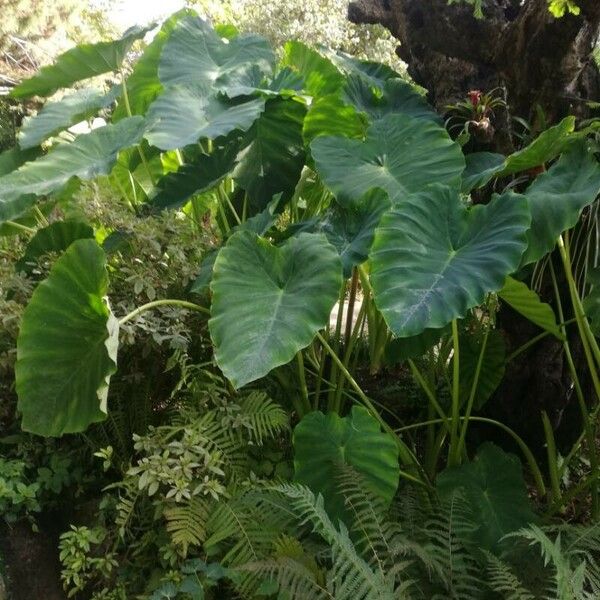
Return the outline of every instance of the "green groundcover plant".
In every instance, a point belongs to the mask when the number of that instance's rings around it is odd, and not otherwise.
[[[469,127],[455,140],[422,95],[388,66],[290,41],[279,59],[264,38],[208,23],[186,9],[168,18],[132,64],[127,53],[149,30],[131,29],[120,40],[77,46],[12,90],[13,98],[48,97],[40,111],[23,122],[16,146],[0,155],[0,224],[3,235],[26,240],[13,268],[30,282],[29,298],[20,318],[14,372],[22,430],[45,438],[81,433],[111,475],[95,523],[74,527],[60,538],[63,581],[70,595],[90,592],[94,598],[220,598],[230,594],[253,598],[594,598],[599,594],[598,527],[554,525],[552,519],[569,507],[598,516],[597,402],[585,399],[580,381],[584,374],[600,398],[596,266],[575,235],[583,212],[590,213],[600,188],[596,124],[566,117],[511,155],[465,151]],[[544,336],[555,336],[564,346],[583,427],[567,456],[559,456],[548,417],[542,413],[547,464],[508,426],[480,414],[502,381],[507,365]],[[176,309],[177,322],[166,336],[174,353],[162,370],[179,369],[179,381],[148,407],[116,390],[132,356],[128,343],[136,327],[152,333],[151,313]],[[131,254],[132,235],[158,219],[186,245],[184,254],[169,246],[176,270],[152,280],[123,270],[144,261]],[[0,503],[10,515],[38,510],[36,484],[18,486],[25,462],[2,462]],[[505,304],[533,323],[540,332],[509,355],[495,317]],[[383,405],[360,385],[366,374],[399,367],[407,382],[393,406]],[[539,298],[534,277],[544,268],[563,271],[573,318],[566,321],[558,288],[554,308]],[[131,216],[133,234],[113,219],[90,218],[91,208],[80,209],[89,189],[97,189]],[[511,443],[526,465],[491,443],[470,447],[469,429],[474,422],[495,428]],[[133,281],[135,297],[144,292],[147,302],[132,307],[115,293],[122,280]],[[418,400],[409,424],[398,410],[412,391]],[[135,409],[150,415],[138,429],[123,424]],[[583,350],[581,366],[572,360],[570,326]],[[76,135],[72,125],[97,118],[92,129]],[[87,78],[105,77],[106,89],[85,87]],[[474,202],[483,189],[491,191],[489,203]],[[202,360],[190,360],[194,344],[202,346]],[[7,286],[8,300],[19,291]]]

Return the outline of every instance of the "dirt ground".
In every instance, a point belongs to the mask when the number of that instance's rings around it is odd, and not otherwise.
[[[62,590],[59,577],[60,571],[57,547],[58,540],[56,532],[52,531],[51,524],[39,522],[39,533],[33,532],[27,523],[18,523],[10,527],[3,523],[0,527],[0,552],[4,565],[6,577],[5,583],[8,588],[7,600],[65,600],[66,596]],[[4,600],[2,596],[0,591],[0,600]]]

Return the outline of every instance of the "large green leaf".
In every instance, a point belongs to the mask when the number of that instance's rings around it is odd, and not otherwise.
[[[474,517],[474,521],[479,525],[473,532],[473,542],[479,546],[497,552],[502,537],[537,520],[531,507],[522,473],[521,465],[517,457],[506,453],[492,443],[485,443],[479,449],[474,461],[457,467],[448,468],[437,477],[436,484],[439,495],[443,500],[450,498],[458,489],[462,490]]]
[[[166,89],[150,106],[147,114],[148,130],[145,136],[149,143],[163,150],[173,150],[195,143],[202,138],[212,139],[226,135],[235,130],[247,131],[264,110],[264,100],[260,98],[239,101],[217,98],[208,89],[173,86]]]
[[[561,153],[565,147],[571,133],[573,133],[575,125],[575,117],[569,116],[564,119],[558,124],[544,131],[532,142],[528,146],[517,152],[507,157],[504,167],[499,174],[503,175],[507,175],[520,172],[540,166],[553,159]]]
[[[440,124],[442,119],[427,102],[424,96],[420,94],[407,82],[398,78],[391,78],[383,83],[383,89],[374,88],[363,76],[353,75],[349,77],[342,96],[346,102],[352,104],[358,110],[367,114],[371,120],[376,120],[392,113],[402,113],[411,117],[428,119]]]
[[[555,313],[550,305],[542,302],[537,294],[524,283],[508,276],[503,287],[498,293],[498,296],[515,310],[521,314],[541,328],[551,333],[559,339],[563,338],[562,334],[557,323]]]
[[[184,9],[174,14],[163,23],[161,28],[136,62],[131,73],[126,80],[126,85],[129,107],[132,115],[144,115],[148,107],[161,92],[163,88],[158,76],[158,72],[160,57],[165,44],[179,20],[186,16],[194,16],[193,10]],[[113,123],[128,116],[127,104],[123,98],[113,113]]]
[[[135,27],[125,32],[122,38],[112,41],[93,44],[82,44],[60,55],[52,65],[42,67],[38,73],[32,77],[23,81],[11,91],[11,96],[17,98],[23,98],[36,95],[41,96],[48,96],[62,88],[69,87],[76,82],[112,71],[118,71],[126,55],[135,41],[142,38],[153,26],[143,28]]]
[[[39,435],[54,436],[85,430],[87,426],[106,418],[109,377],[116,371],[116,358],[118,342],[118,323],[110,310],[106,297],[108,279],[104,253],[94,240],[83,239],[74,242],[55,263],[47,279],[39,284],[23,314],[17,345],[17,359],[15,370],[18,407],[22,414],[22,429]]]
[[[400,75],[389,66],[378,62],[360,59],[340,51],[334,51],[323,47],[322,51],[324,55],[328,57],[335,66],[348,76],[359,76],[372,86],[383,88],[387,80],[400,78]]]
[[[308,144],[317,136],[342,136],[361,139],[365,136],[368,124],[364,116],[357,112],[355,108],[344,103],[339,94],[332,94],[317,99],[312,102],[305,118],[303,132],[304,138]]]
[[[212,189],[233,170],[236,163],[237,148],[229,146],[217,146],[210,155],[201,154],[192,162],[184,164],[176,171],[166,175],[158,181],[156,189],[149,199],[149,204],[158,209],[171,209],[180,208],[194,195]]]
[[[234,174],[237,183],[247,192],[252,214],[263,210],[275,194],[282,193],[283,201],[289,199],[293,193],[303,168],[305,155],[302,134],[303,121],[307,110],[303,104],[294,100],[277,98],[268,101],[264,112],[247,133],[245,141],[246,146],[238,158],[239,162]]]
[[[475,152],[465,156],[466,166],[463,176],[462,189],[463,193],[468,193],[474,189],[482,187],[488,183],[503,167],[506,158],[503,155],[489,152]]]
[[[554,248],[559,235],[576,224],[583,209],[594,201],[600,191],[600,166],[592,153],[588,149],[585,140],[572,145],[548,171],[538,176],[525,193],[532,216],[532,222],[528,237],[530,242],[523,258],[523,265],[537,261]]]
[[[40,257],[51,252],[64,252],[75,240],[86,238],[94,238],[94,229],[86,223],[80,221],[70,220],[54,222],[53,223],[37,231],[27,245],[24,255],[16,262],[15,267],[16,271],[23,271],[30,274],[35,264]]]
[[[174,30],[165,44],[160,58],[159,77],[163,85],[181,84],[199,86],[234,95],[234,88],[246,89],[249,81],[257,81],[257,73],[261,76],[272,74],[275,59],[275,55],[265,39],[255,35],[239,35],[227,42],[222,39],[207,22],[198,17],[186,16],[179,20]]]
[[[459,146],[450,139],[445,129],[425,119],[414,118],[401,114],[391,114],[377,121],[369,128],[365,142],[341,137],[317,137],[310,145],[318,172],[340,202],[345,203],[358,199],[372,188],[379,187],[385,190],[393,203],[411,193],[420,191],[430,183],[443,183],[456,186],[460,185],[460,176],[465,166],[464,158]]]
[[[26,118],[18,136],[20,148],[26,149],[37,146],[50,137],[70,126],[96,114],[98,110],[107,106],[115,99],[115,92],[107,93],[94,88],[85,88],[66,96],[59,101],[49,102],[35,116]]]
[[[502,334],[496,330],[492,330],[488,333],[474,397],[474,409],[480,410],[496,390],[505,375],[506,346]],[[466,335],[460,335],[460,349],[459,358],[461,403],[466,404],[470,396],[483,346],[485,336],[483,332],[474,332],[467,330]]]
[[[17,146],[5,151],[0,154],[0,177],[8,174],[14,171],[27,162],[33,160],[39,156],[41,152],[40,148],[35,148],[24,150]]]
[[[0,178],[0,222],[12,219],[21,215],[31,206],[31,195],[44,195],[62,188],[73,176],[82,179],[91,179],[101,174],[107,174],[116,160],[119,150],[134,145],[140,140],[144,130],[144,120],[140,117],[134,117],[120,121],[116,124],[95,129],[91,133],[78,136],[73,143],[60,145],[50,153],[24,165],[19,169]]]
[[[342,419],[337,413],[324,414],[320,412],[313,412],[305,416],[295,428],[293,436],[295,480],[310,487],[315,494],[319,493],[323,495],[328,514],[336,520],[345,516],[344,497],[340,494],[336,475],[341,467],[348,465],[359,473],[367,491],[379,498],[389,505],[397,489],[399,478],[398,447],[391,434],[382,432],[378,421],[363,407],[354,406],[350,414]]]
[[[303,233],[286,241],[281,247],[274,247],[266,240],[249,231],[239,231],[231,237],[215,261],[211,286],[213,298],[209,328],[214,345],[217,364],[235,387],[240,387],[265,375],[274,368],[290,361],[296,353],[310,343],[318,330],[326,326],[341,285],[341,264],[335,248],[329,244],[324,235]]]
[[[353,267],[361,264],[367,260],[374,236],[375,230],[379,223],[383,214],[390,206],[389,200],[386,193],[378,188],[374,188],[350,207],[341,207],[336,203],[329,209],[320,223],[316,226],[315,230],[325,233],[330,243],[335,246],[339,253],[342,262],[344,277],[350,277]]]
[[[523,197],[510,193],[495,198],[487,205],[477,205],[466,209],[457,190],[440,185],[432,185],[426,191],[409,197],[400,202],[382,217],[371,252],[371,277],[377,305],[393,333],[400,338],[420,334],[424,329],[442,327],[453,319],[464,317],[468,310],[482,303],[486,294],[501,289],[507,276],[516,270],[526,245],[526,233],[530,223],[530,213]]]
[[[345,78],[329,59],[316,50],[308,47],[303,43],[296,41],[289,41],[284,48],[284,55],[282,63],[301,75],[304,79],[306,91],[315,97],[333,94],[340,90],[344,84]]]

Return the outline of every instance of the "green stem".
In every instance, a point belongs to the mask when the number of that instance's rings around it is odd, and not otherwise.
[[[546,443],[546,448],[549,474],[550,478],[552,503],[561,503],[562,494],[560,488],[560,480],[557,467],[557,457],[555,441],[552,426],[546,412],[542,410],[542,420]]]
[[[417,459],[414,455],[395,432],[381,416],[369,398],[365,394],[334,351],[321,334],[317,332],[317,337],[330,355],[333,361],[344,375],[351,386],[355,391],[364,405],[371,414],[380,424],[385,431],[394,436],[403,464],[408,464],[415,467],[422,472],[422,468]],[[402,476],[416,483],[427,485],[426,480],[418,478],[410,474],[401,471]]]
[[[305,374],[305,369],[302,351],[299,351],[296,356],[297,360],[298,368],[298,374],[299,378],[302,397],[303,402],[304,414],[308,414],[311,410],[311,406],[309,401],[308,392]]]
[[[127,88],[126,83],[126,79],[124,74],[121,70],[121,82],[123,94],[124,103],[128,117],[133,117]],[[149,164],[146,157],[142,147],[139,143],[137,147],[141,160],[147,172],[149,178],[153,186],[156,186],[156,182],[154,178],[150,169]]]
[[[412,359],[408,359],[409,366],[413,375],[425,393],[430,403],[443,421],[445,422],[448,418],[438,401],[435,395],[431,390],[425,379]]]
[[[41,211],[37,205],[33,207],[34,212],[42,225],[47,227],[49,224],[49,222],[46,217]]]
[[[484,336],[480,353],[479,355],[473,382],[471,388],[466,410],[460,433],[457,452],[459,456],[462,455],[462,451],[465,443],[466,435],[476,393],[484,357],[488,339],[490,328],[487,326]]]
[[[538,492],[541,496],[546,496],[546,488],[541,471],[532,453],[529,448],[519,435],[510,428],[499,421],[485,417],[471,416],[469,420],[490,424],[495,426],[503,430],[513,438],[521,450],[524,456],[527,461],[535,481]],[[397,432],[401,432],[415,428],[423,427],[434,424],[444,423],[444,419],[436,419],[402,427],[395,430]],[[461,421],[465,417],[460,417]]]
[[[13,221],[7,220],[9,221],[5,221],[6,224],[23,231],[29,234],[34,234],[36,233],[36,229],[29,227]]]
[[[120,326],[146,311],[156,307],[170,305],[177,306],[210,315],[210,311],[206,308],[197,304],[183,300],[173,299],[162,299],[147,303],[138,307],[120,319],[119,320],[119,324]]]
[[[573,382],[583,422],[584,433],[589,454],[591,468],[594,473],[598,468],[598,459],[595,441],[594,429],[591,421],[575,365],[571,354],[569,341],[566,330],[566,323],[561,324],[561,331],[563,335],[563,347]],[[564,323],[564,315],[557,281],[552,263],[550,261],[550,272],[560,321]],[[599,507],[599,502],[597,486],[594,486],[591,491],[592,511],[594,518],[598,517]],[[572,456],[570,452],[563,462],[563,468],[566,468],[570,461]]]
[[[545,331],[532,338],[518,348],[505,359],[505,364],[508,364],[521,354],[541,340],[550,335],[554,335],[549,331]],[[576,322],[576,318],[574,318],[567,321],[559,323],[559,327],[566,326],[572,324]]]
[[[460,461],[460,456],[458,452],[458,433],[460,413],[460,390],[459,385],[460,361],[459,338],[457,320],[453,318],[452,323],[453,357],[453,368],[451,408],[451,418],[450,445],[448,459],[448,466],[457,465]]]

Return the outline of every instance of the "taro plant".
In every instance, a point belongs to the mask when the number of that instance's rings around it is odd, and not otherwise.
[[[307,428],[338,429],[352,401],[361,405],[349,417],[366,438],[374,431],[393,443],[400,462],[400,476],[431,489],[441,463],[456,468],[468,458],[466,443],[470,422],[483,421],[511,436],[524,454],[541,497],[548,496],[552,511],[564,505],[555,460],[545,478],[532,452],[514,431],[497,421],[476,414],[499,385],[505,365],[525,348],[506,355],[494,323],[498,303],[505,303],[540,327],[539,337],[555,335],[569,352],[564,314],[543,303],[527,281],[527,266],[543,260],[558,246],[587,368],[598,396],[600,351],[584,306],[573,272],[569,232],[600,190],[600,171],[593,145],[594,124],[579,130],[573,117],[566,118],[509,157],[482,151],[465,155],[423,96],[387,66],[289,42],[280,60],[262,37],[215,28],[188,10],[168,18],[135,63],[129,64],[125,52],[144,31],[129,32],[119,41],[75,48],[13,91],[14,97],[44,96],[109,70],[119,82],[105,93],[81,89],[46,105],[22,127],[19,146],[0,156],[0,220],[13,231],[33,236],[26,252],[34,252],[39,236],[52,237],[52,250],[63,253],[34,292],[21,322],[16,369],[16,385],[24,429],[49,437],[82,430],[107,416],[106,392],[118,364],[119,328],[145,311],[171,304],[205,314],[213,344],[215,363],[236,389],[269,376],[280,383],[301,422],[295,435],[300,445]],[[140,218],[151,212],[175,210],[199,232],[211,231],[215,247],[198,266],[198,279],[183,297],[154,300],[118,318],[110,308],[111,247],[119,231],[97,232],[65,220],[46,224],[67,211],[74,184],[101,177]],[[393,353],[406,363],[427,400],[426,419],[397,430],[361,386],[355,365],[366,349],[370,372],[378,372]],[[598,402],[591,409],[580,391],[578,369],[570,360],[591,463],[598,464],[593,443]],[[67,127],[101,111],[107,124],[68,140]],[[425,458],[420,460],[409,430],[427,427]],[[470,193],[488,185],[497,191],[487,204],[472,203]],[[581,485],[591,488],[597,510],[595,473]],[[547,452],[553,453],[550,428]],[[413,360],[426,354],[428,363]]]

